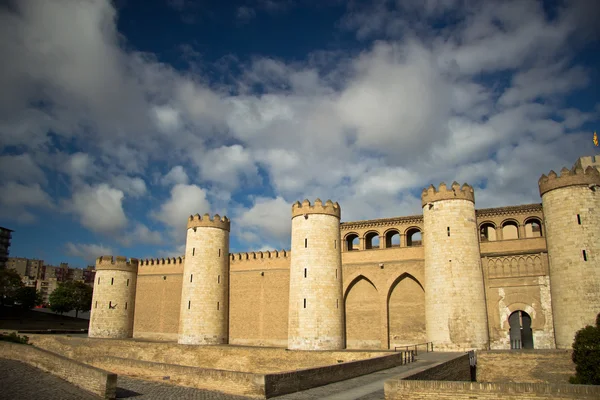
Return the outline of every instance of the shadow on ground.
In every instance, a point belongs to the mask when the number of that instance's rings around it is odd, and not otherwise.
[[[137,392],[120,387],[116,387],[116,399],[123,399],[141,396],[142,394]]]
[[[49,329],[74,330],[87,329],[89,324],[89,320],[46,313],[37,312],[32,310],[25,310],[15,307],[0,306],[0,330],[45,330]]]

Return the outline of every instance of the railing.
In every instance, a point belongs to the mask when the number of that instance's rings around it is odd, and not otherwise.
[[[433,352],[433,342],[424,342],[426,343],[410,344],[412,345],[394,347],[394,351],[398,351],[398,349],[404,349],[405,351],[409,351],[409,349],[413,350],[415,355],[418,355],[418,347],[421,346],[425,346],[425,351],[428,352]]]
[[[411,363],[415,361],[415,351],[413,350],[402,350],[401,353],[402,365],[407,365],[405,364]]]

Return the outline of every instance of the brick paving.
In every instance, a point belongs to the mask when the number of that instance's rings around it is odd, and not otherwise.
[[[79,388],[61,379],[21,362],[0,358],[0,400],[98,400],[100,397]],[[430,353],[417,362],[381,371],[355,378],[299,392],[272,398],[278,400],[384,400],[383,381],[396,376],[410,374],[413,369],[424,367],[440,361],[452,358],[452,353]],[[249,397],[230,395],[204,390],[177,386],[159,382],[146,381],[120,375],[118,378],[117,399],[146,400],[247,400]]]

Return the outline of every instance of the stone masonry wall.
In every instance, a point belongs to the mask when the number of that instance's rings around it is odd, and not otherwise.
[[[542,382],[567,384],[570,376],[575,375],[575,366],[571,359],[572,352],[568,350],[544,350],[528,351],[477,351],[477,382],[507,382],[538,383]]]
[[[479,242],[473,202],[461,199],[437,201],[423,207],[424,217],[425,271],[425,294],[428,341],[433,341],[438,349],[455,350],[478,349],[487,348],[488,332],[483,279],[479,249]]]
[[[138,275],[136,298],[136,310],[134,320],[134,337],[156,340],[177,340],[180,310],[182,282],[183,277],[182,273],[167,273],[168,271],[153,271],[154,274],[147,273]]]
[[[292,218],[292,257],[290,269],[289,321],[288,344],[289,349],[324,350],[342,349],[344,345],[342,274],[339,219],[337,216],[322,214],[308,214],[306,218],[301,215]]]
[[[222,344],[228,342],[229,296],[229,231],[220,228],[205,226],[187,229],[186,252],[181,297],[179,332],[178,342],[182,344]]]
[[[408,380],[441,381],[471,381],[469,354],[464,355],[430,368],[425,369],[425,370],[402,379]]]
[[[33,366],[67,381],[83,389],[107,399],[114,399],[116,395],[117,375],[82,363],[34,346],[18,344],[6,342],[0,342],[0,358],[5,358],[23,362]]]
[[[467,382],[427,381],[412,381],[395,379],[386,381],[384,387],[386,400],[441,400],[445,399],[452,400],[531,400],[535,399],[560,400],[591,400],[600,398],[600,387],[577,385],[555,385],[524,383],[489,383]]]
[[[600,311],[600,192],[590,190],[587,185],[561,188],[549,191],[543,195],[542,200],[545,213],[552,294],[557,348],[567,349],[571,347],[577,330],[595,323],[596,316]]]
[[[97,269],[95,277],[95,282],[92,301],[92,306],[90,318],[89,337],[102,337],[123,338],[132,337],[134,320],[137,274],[134,272],[121,270]]]

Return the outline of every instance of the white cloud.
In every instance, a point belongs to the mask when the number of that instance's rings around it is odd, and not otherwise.
[[[67,242],[65,246],[65,252],[67,255],[80,258],[84,261],[90,265],[95,265],[95,260],[99,257],[105,255],[114,255],[112,248],[101,244],[87,244],[79,243]]]
[[[123,245],[128,246],[135,244],[153,244],[158,245],[163,243],[164,241],[163,235],[158,231],[154,231],[148,228],[145,224],[137,222],[132,230],[124,233],[120,241]]]
[[[160,235],[142,222],[123,232],[127,222],[122,201],[143,211],[154,208],[151,216],[173,230],[180,239],[187,216],[197,213],[233,213],[232,226],[240,239],[259,246],[288,244],[290,203],[304,198],[340,201],[344,220],[419,213],[418,191],[430,183],[458,180],[486,184],[485,190],[476,189],[477,207],[539,201],[536,185],[539,174],[571,164],[590,147],[590,133],[577,132],[584,124],[598,121],[600,105],[595,110],[577,109],[563,101],[590,82],[590,71],[576,64],[574,55],[598,29],[592,20],[595,2],[568,2],[549,20],[538,3],[517,1],[470,3],[462,1],[380,2],[356,9],[352,1],[342,24],[363,39],[377,37],[380,41],[363,41],[360,51],[316,51],[292,63],[272,57],[256,57],[244,65],[233,55],[219,67],[224,80],[236,83],[211,82],[199,57],[197,67],[183,74],[151,55],[123,49],[116,25],[117,11],[109,1],[67,1],[39,2],[24,0],[15,3],[16,12],[0,10],[0,54],[7,60],[0,78],[0,146],[23,148],[22,156],[0,156],[0,167],[6,163],[20,166],[0,173],[17,197],[0,196],[4,214],[20,215],[22,220],[34,220],[33,210],[57,202],[46,193],[44,170],[54,168],[72,177],[70,209],[88,230],[129,235],[131,242],[160,244]],[[148,194],[155,183],[171,188],[170,197],[157,207]],[[450,12],[456,23],[434,31],[429,24]],[[249,188],[256,197],[252,206],[244,208],[234,201]],[[56,154],[50,140],[71,145],[75,154]],[[257,10],[275,10],[275,2],[261,0],[247,5]],[[177,1],[172,4],[183,9],[189,3]],[[156,165],[172,167],[170,171],[158,171]]]
[[[268,242],[279,248],[283,247],[288,248],[289,246],[291,227],[291,203],[286,202],[282,197],[270,198],[259,197],[254,200],[254,204],[248,209],[242,209],[238,210],[233,221],[233,227],[239,234],[241,239],[253,242],[259,239],[264,242]]]
[[[255,182],[258,177],[258,170],[254,163],[251,153],[246,149],[240,145],[235,145],[231,146],[224,146],[206,152],[199,157],[200,174],[203,179],[214,183],[219,186],[227,188],[233,191],[240,186],[244,179],[250,182]]]
[[[140,197],[146,194],[147,190],[145,182],[142,178],[138,177],[132,177],[123,175],[119,175],[113,177],[111,181],[113,186],[128,195],[132,197]]]
[[[6,155],[0,156],[0,179],[5,182],[12,181],[25,184],[30,183],[36,183],[45,184],[47,181],[44,172],[36,163],[30,154],[25,153],[18,155]]]
[[[171,168],[171,170],[164,176],[159,180],[162,185],[168,186],[176,184],[187,184],[189,180],[188,176],[183,166],[179,165]]]
[[[206,191],[197,185],[176,184],[171,190],[170,197],[166,202],[162,204],[159,210],[153,213],[154,218],[162,222],[175,230],[176,234],[181,235],[185,234],[187,220],[190,215],[198,214],[211,213],[211,207],[207,197]]]
[[[31,209],[51,209],[54,205],[49,195],[37,183],[26,185],[14,182],[10,182],[0,186],[0,217],[13,220],[24,223],[31,223],[36,221],[36,217],[31,211]]]
[[[81,225],[94,232],[107,233],[113,233],[117,232],[126,226],[127,220],[123,208],[122,202],[124,198],[124,192],[114,188],[106,184],[101,184],[94,186],[86,186],[79,189],[73,193],[73,197],[68,205],[68,209],[79,217]]]

